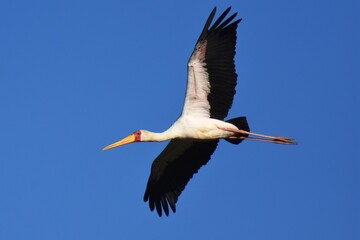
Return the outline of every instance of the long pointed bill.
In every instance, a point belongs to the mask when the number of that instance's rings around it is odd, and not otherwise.
[[[132,134],[118,141],[107,146],[102,149],[103,151],[113,148],[127,144],[135,142],[135,134]]]

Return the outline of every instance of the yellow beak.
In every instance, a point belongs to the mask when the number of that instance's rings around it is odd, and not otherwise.
[[[118,141],[107,146],[102,149],[103,151],[113,148],[127,144],[135,142],[135,134],[132,134]]]

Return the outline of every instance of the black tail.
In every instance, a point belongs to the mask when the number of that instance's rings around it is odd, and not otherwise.
[[[247,122],[246,117],[242,116],[243,117],[239,117],[228,120],[226,122],[230,123],[234,125],[239,129],[244,130],[249,132],[250,130],[249,126]],[[244,140],[242,139],[224,139],[227,141],[233,144],[238,144],[242,142]],[[244,135],[244,137],[248,137],[248,135]]]

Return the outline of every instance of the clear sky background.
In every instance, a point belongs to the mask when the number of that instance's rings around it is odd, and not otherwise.
[[[0,239],[47,239],[197,239],[344,239],[351,240],[360,239],[360,166],[359,162],[360,84],[360,2],[356,0],[250,1],[161,1],[29,1],[3,0],[0,4]],[[142,200],[152,161],[168,143],[139,143],[103,152],[99,149],[139,129],[163,131],[179,116],[183,103],[187,73],[186,63],[206,19],[215,5],[220,13],[230,5],[244,20],[239,24],[236,61],[238,76],[237,92],[229,118],[246,114],[252,131],[294,137],[300,144],[294,147],[252,142],[245,142],[237,146],[222,141],[211,160],[189,183],[179,199],[176,214],[160,218]]]

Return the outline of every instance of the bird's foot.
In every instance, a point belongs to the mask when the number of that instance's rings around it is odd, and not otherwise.
[[[281,144],[295,145],[299,144],[297,142],[292,139],[284,137],[276,137],[272,140],[274,143]]]

